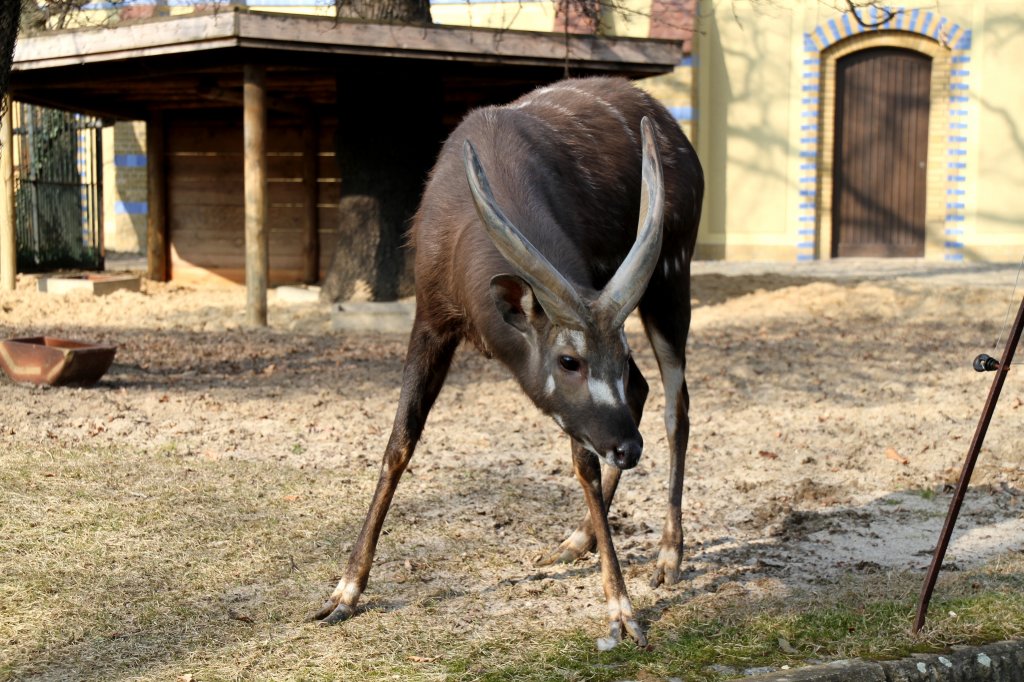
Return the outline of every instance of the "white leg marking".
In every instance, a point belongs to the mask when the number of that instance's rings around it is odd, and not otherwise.
[[[679,565],[679,557],[677,548],[662,547],[659,552],[659,556],[658,563],[666,563],[673,568]]]
[[[335,589],[331,597],[338,597],[340,602],[351,605],[360,597],[361,592],[356,583],[341,580]]]
[[[581,551],[587,548],[591,539],[577,527],[565,542],[566,545],[574,549]]]

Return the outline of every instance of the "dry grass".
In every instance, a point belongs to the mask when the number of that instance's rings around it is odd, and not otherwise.
[[[535,622],[525,607],[521,618],[496,620],[453,613],[452,605],[520,597],[499,584],[486,594],[467,594],[455,582],[442,588],[403,585],[416,580],[395,548],[417,540],[415,527],[396,523],[374,575],[392,601],[370,596],[364,615],[338,628],[317,628],[307,619],[327,591],[363,511],[369,480],[346,481],[344,496],[330,482],[344,471],[308,471],[284,465],[177,455],[171,447],[158,454],[20,444],[3,453],[0,484],[0,679],[174,679],[191,674],[196,681],[244,679],[537,679],[609,680],[631,678],[715,679],[727,669],[708,669],[713,664],[744,668],[850,656],[890,657],[951,644],[1024,636],[1024,555],[1009,554],[980,571],[948,574],[940,586],[925,637],[911,638],[908,628],[920,576],[888,573],[857,577],[814,593],[779,597],[748,584],[725,582],[713,593],[683,593],[643,606],[655,649],[646,653],[628,645],[606,655],[593,651],[592,632],[568,631],[551,622]],[[454,534],[433,539],[440,554],[465,550],[464,541]],[[466,570],[487,571],[487,562],[507,560],[494,555]]]

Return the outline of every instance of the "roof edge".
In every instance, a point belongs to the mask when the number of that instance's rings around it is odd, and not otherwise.
[[[273,51],[314,52],[329,54],[376,54],[382,56],[488,62],[502,60],[511,63],[596,63],[663,72],[678,64],[683,42],[676,40],[594,36],[553,33],[442,25],[411,25],[342,20],[321,17],[236,10],[149,19],[115,27],[66,30],[21,37],[16,45],[13,70],[25,72],[58,67],[242,46]]]

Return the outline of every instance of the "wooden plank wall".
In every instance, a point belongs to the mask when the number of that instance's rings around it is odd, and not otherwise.
[[[169,240],[171,244],[171,280],[177,283],[199,285],[245,283],[242,116],[240,109],[168,112],[167,119],[167,163]],[[301,282],[303,273],[302,232],[303,206],[302,171],[302,120],[270,113],[268,119],[269,283],[275,285]],[[336,121],[321,119],[319,128],[318,199],[321,277],[330,263],[336,247],[340,179],[335,161],[334,140]]]

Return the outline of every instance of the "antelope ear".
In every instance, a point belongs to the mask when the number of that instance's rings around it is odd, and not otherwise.
[[[490,292],[496,307],[506,322],[524,334],[529,332],[532,322],[536,315],[536,301],[533,290],[529,284],[523,279],[514,275],[502,274],[492,278],[490,284]]]

